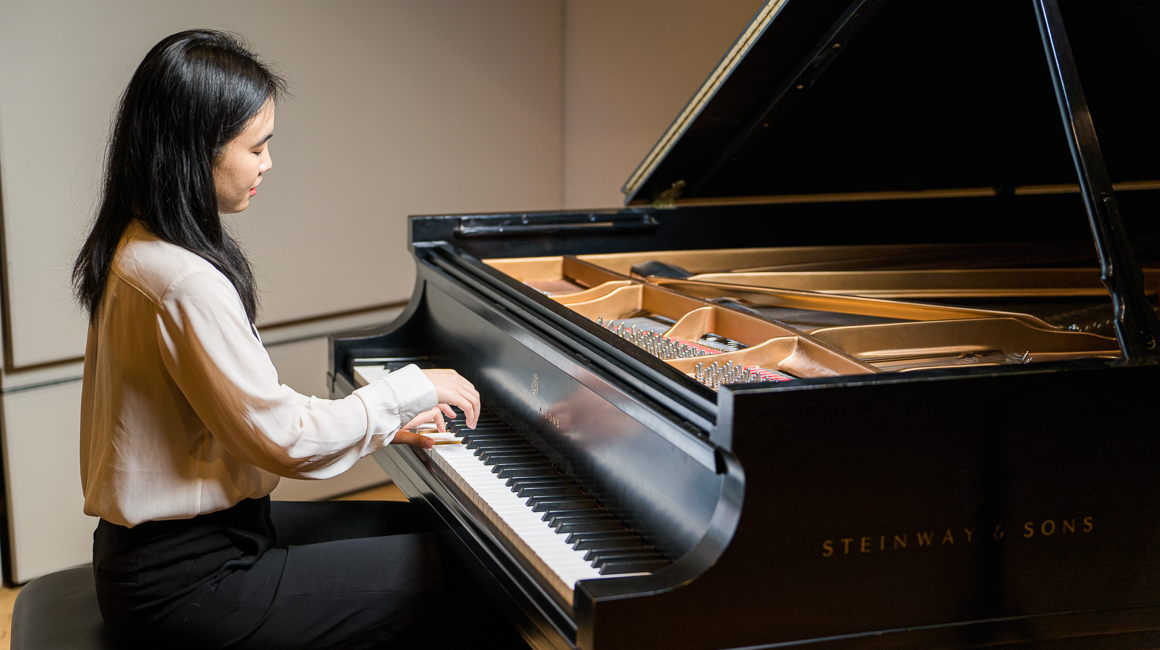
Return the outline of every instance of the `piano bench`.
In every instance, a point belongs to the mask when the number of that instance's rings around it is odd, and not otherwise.
[[[98,608],[92,565],[86,565],[37,578],[25,586],[18,594],[12,613],[11,650],[117,650],[120,646],[105,625]]]

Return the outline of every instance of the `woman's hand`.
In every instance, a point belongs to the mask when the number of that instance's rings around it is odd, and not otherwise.
[[[414,431],[418,427],[425,424],[434,424],[438,432],[446,433],[445,417],[450,418],[454,417],[454,411],[447,404],[440,404],[435,408],[422,413],[417,416],[399,431],[392,440],[390,444],[408,444],[418,448],[427,449],[432,448],[434,444],[433,440]]]
[[[421,413],[401,428],[404,430],[413,430],[419,426],[426,424],[434,424],[437,430],[442,433],[446,431],[445,418],[454,418],[454,411],[446,404],[440,404],[435,408]]]
[[[430,369],[422,371],[435,387],[440,408],[446,405],[456,406],[463,411],[466,417],[466,423],[469,428],[474,429],[478,419],[480,409],[479,394],[475,389],[473,385],[453,370],[447,369]],[[448,409],[442,412],[453,418],[453,413]]]

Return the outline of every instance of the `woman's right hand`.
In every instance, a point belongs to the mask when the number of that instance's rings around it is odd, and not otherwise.
[[[476,425],[480,410],[479,394],[471,383],[465,379],[454,370],[448,369],[428,369],[423,371],[436,390],[439,404],[446,404],[457,407],[465,413],[467,426],[473,430]]]

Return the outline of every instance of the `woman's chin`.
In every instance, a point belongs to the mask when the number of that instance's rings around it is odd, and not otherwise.
[[[231,206],[225,206],[219,205],[219,214],[235,214],[243,211],[248,207],[249,201],[248,197],[240,202]]]

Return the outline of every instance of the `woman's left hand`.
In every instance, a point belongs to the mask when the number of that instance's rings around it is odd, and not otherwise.
[[[425,424],[434,423],[438,432],[446,432],[445,417],[452,418],[456,415],[448,404],[440,404],[435,408],[421,413],[403,427],[392,440],[390,444],[409,444],[418,448],[431,448],[434,444],[432,440],[414,431],[416,427]]]

